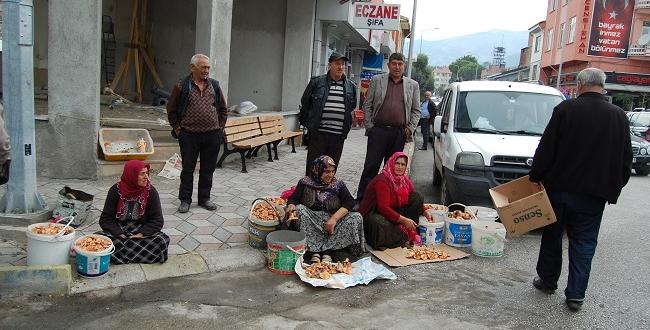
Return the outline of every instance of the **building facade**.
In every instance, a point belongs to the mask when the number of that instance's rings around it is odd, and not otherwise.
[[[540,73],[546,84],[559,87],[565,95],[572,97],[576,96],[576,74],[586,67],[596,67],[606,72],[607,79],[605,88],[612,102],[626,109],[650,106],[650,0],[610,0],[606,1],[586,0],[549,0],[545,28],[545,34],[541,60],[542,73]]]
[[[435,92],[436,96],[442,96],[442,92],[447,88],[450,83],[452,73],[447,66],[442,66],[438,67],[434,67],[433,71],[434,87]]]
[[[310,77],[327,72],[327,57],[335,51],[345,54],[350,60],[345,74],[359,85],[364,53],[380,54],[386,58],[402,45],[399,13],[395,13],[398,30],[360,29],[353,27],[352,16],[353,1],[282,0],[192,0],[184,1],[164,0],[154,1],[108,0],[80,2],[76,0],[52,1],[34,1],[34,84],[36,89],[46,91],[48,99],[47,115],[37,116],[36,126],[38,167],[42,176],[62,178],[96,178],[98,173],[97,137],[100,123],[99,92],[112,81],[105,60],[109,51],[113,60],[112,74],[118,77],[121,70],[125,72],[113,90],[127,98],[149,103],[155,97],[150,92],[155,85],[169,91],[180,78],[189,74],[189,60],[194,53],[203,53],[211,58],[211,76],[219,81],[229,105],[251,100],[261,111],[281,112],[290,123],[296,123],[301,95]],[[152,76],[142,62],[137,66],[135,61],[123,68],[136,50],[145,44],[158,77]],[[384,0],[372,0],[381,4]]]
[[[529,65],[529,81],[533,82],[537,82],[541,80],[540,74],[541,70],[541,60],[543,49],[543,45],[545,26],[545,21],[541,21],[528,29],[529,34],[530,60]]]

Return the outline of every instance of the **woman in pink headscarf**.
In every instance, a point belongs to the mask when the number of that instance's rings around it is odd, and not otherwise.
[[[412,183],[406,174],[406,170],[408,162],[408,156],[402,152],[396,152],[387,161],[382,171],[368,185],[360,205],[359,210],[364,219],[364,229],[366,241],[372,248],[379,249],[399,247],[409,242],[419,244],[419,236],[417,236],[417,222],[420,215],[429,216],[423,209],[423,197],[416,192]]]

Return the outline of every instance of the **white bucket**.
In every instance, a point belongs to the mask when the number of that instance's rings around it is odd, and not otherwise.
[[[504,249],[506,238],[506,230],[503,224],[495,222],[478,222],[473,225],[472,230],[472,253],[478,256],[485,257],[499,257],[503,256]]]
[[[471,246],[472,242],[472,224],[477,220],[460,220],[449,217],[447,213],[445,216],[445,227],[444,238],[445,244],[456,247],[467,247]],[[451,208],[452,205],[457,205],[462,206],[463,210],[467,210],[467,207],[461,204],[456,203],[449,206]]]
[[[423,245],[428,245],[441,244],[442,242],[445,224],[444,221],[437,222],[429,222],[425,217],[421,216],[419,221],[418,232],[421,238]]]
[[[32,232],[32,228],[39,226],[46,226],[51,225],[48,223],[38,223],[28,226],[26,233],[28,239],[27,254],[27,262],[28,266],[41,265],[64,265],[69,263],[70,251],[76,232],[73,228],[69,227],[73,231],[69,234],[60,236],[52,235],[37,234]],[[64,224],[52,224],[55,226],[63,228]]]
[[[467,208],[473,213],[474,213],[479,221],[497,221],[499,218],[498,212],[494,209],[486,207],[478,206],[468,206]]]
[[[434,222],[444,222],[445,220],[446,213],[448,212],[448,208],[446,206],[442,205],[435,204],[431,204],[432,208],[428,208],[426,212],[430,214],[434,220]]]

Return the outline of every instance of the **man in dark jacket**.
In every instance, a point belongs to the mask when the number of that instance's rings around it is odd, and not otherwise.
[[[178,137],[182,161],[182,170],[180,180],[179,195],[180,203],[178,211],[184,213],[188,212],[192,201],[193,181],[193,176],[199,155],[201,160],[198,185],[198,205],[208,210],[216,210],[217,206],[210,199],[212,182],[220,147],[223,142],[223,131],[227,118],[227,109],[225,97],[217,81],[209,78],[210,64],[209,58],[202,54],[196,54],[191,59],[190,64],[191,74],[181,80],[174,86],[167,106],[168,120],[173,129],[173,135]]]
[[[329,58],[329,69],[327,74],[312,78],[305,90],[301,99],[301,105],[299,119],[301,124],[308,129],[309,142],[305,173],[308,177],[314,160],[321,155],[327,155],[334,159],[335,163],[340,165],[340,160],[345,140],[351,128],[352,122],[352,113],[356,106],[357,100],[357,90],[355,84],[345,76],[345,69],[348,58],[334,51]]]
[[[544,228],[537,265],[537,277],[532,281],[536,289],[552,294],[556,289],[562,266],[562,237],[566,229],[569,242],[569,273],[567,286],[565,290],[566,304],[573,311],[579,310],[584,300],[605,203],[615,204],[630,176],[632,155],[628,120],[622,109],[608,102],[604,96],[605,74],[600,69],[588,68],[581,71],[577,77],[578,98],[564,101],[555,107],[551,120],[547,126],[536,151],[529,179],[534,182],[543,182],[546,188],[558,221]]]

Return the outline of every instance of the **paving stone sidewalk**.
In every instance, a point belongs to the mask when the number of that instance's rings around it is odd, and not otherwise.
[[[218,206],[217,211],[208,211],[197,206],[195,201],[188,213],[183,214],[177,213],[179,180],[170,180],[154,175],[151,180],[159,192],[165,219],[164,231],[171,239],[170,254],[180,254],[192,251],[211,251],[246,244],[248,239],[248,224],[247,217],[252,201],[256,198],[266,196],[276,196],[289,187],[296,184],[303,175],[306,157],[306,148],[298,147],[295,154],[290,152],[291,148],[286,145],[277,147],[280,160],[268,163],[263,155],[247,161],[248,173],[241,173],[239,161],[224,164],[224,167],[215,171],[212,193],[212,199]],[[84,224],[78,228],[82,234],[88,234],[99,230],[98,220],[109,188],[120,179],[116,177],[97,181],[85,180],[62,180],[38,178],[38,190],[48,204],[54,206],[57,200],[58,192],[64,185],[95,195],[92,212]],[[351,131],[346,141],[337,176],[345,182],[352,194],[356,196],[356,191],[363,167],[367,140],[364,134],[364,129]],[[0,264],[26,265],[26,256],[24,244],[0,238]],[[195,176],[195,198],[198,172]],[[4,187],[0,192],[4,196]]]

